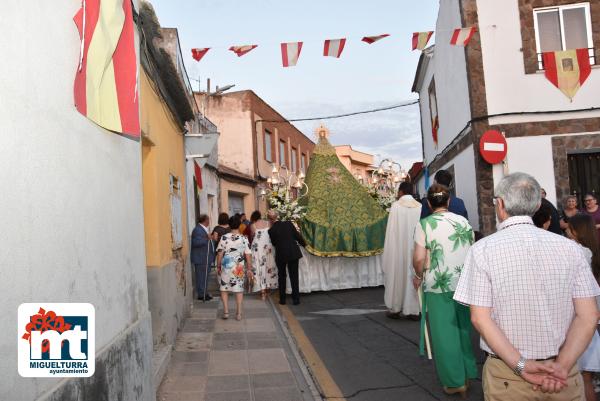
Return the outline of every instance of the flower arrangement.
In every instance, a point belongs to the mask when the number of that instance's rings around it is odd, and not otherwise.
[[[298,199],[293,197],[289,189],[285,186],[273,188],[269,195],[268,201],[271,208],[278,212],[279,220],[297,222],[306,216],[306,207],[299,205]]]
[[[376,185],[372,184],[368,184],[366,187],[368,192],[378,203],[385,211],[389,212],[391,207],[392,203],[396,201],[396,196],[394,191],[383,191],[379,189]]]

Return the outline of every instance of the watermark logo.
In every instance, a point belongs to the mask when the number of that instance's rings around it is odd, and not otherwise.
[[[18,372],[23,377],[89,377],[93,375],[95,368],[95,310],[92,304],[85,303],[24,303],[18,307]]]

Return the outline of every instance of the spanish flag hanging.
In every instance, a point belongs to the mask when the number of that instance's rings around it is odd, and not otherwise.
[[[550,52],[543,53],[543,63],[546,78],[565,94],[568,98],[572,100],[577,92],[589,76],[591,71],[588,49],[571,50]]]
[[[79,31],[81,42],[80,57],[74,84],[74,99],[77,110],[82,114],[103,128],[138,138],[140,134],[140,128],[137,81],[138,65],[135,48],[134,29],[131,0],[82,0],[82,6],[73,19]]]

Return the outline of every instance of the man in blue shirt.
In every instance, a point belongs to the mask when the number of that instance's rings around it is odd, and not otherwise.
[[[450,198],[448,211],[460,215],[468,219],[468,213],[465,207],[463,200],[455,196],[451,196]],[[451,174],[446,170],[440,170],[436,172],[434,177],[434,181],[439,184],[443,185],[449,188],[452,182],[453,178]],[[422,219],[432,214],[432,212],[427,201],[427,198],[423,198],[421,201],[422,205],[421,214],[420,218]]]

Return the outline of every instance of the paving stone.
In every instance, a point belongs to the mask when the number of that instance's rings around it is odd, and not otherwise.
[[[240,391],[236,392],[228,392],[212,393],[208,393],[204,396],[206,396],[205,401],[252,401],[250,391]],[[257,399],[255,401],[261,401],[263,400]]]
[[[271,314],[269,310],[265,309],[248,309],[244,311],[244,316],[247,318],[262,318],[271,317]]]
[[[198,324],[200,323],[194,323],[186,322],[182,331],[184,333],[202,333],[200,332],[210,333],[214,331],[215,324],[214,320],[201,320],[205,323]]]
[[[205,396],[204,392],[169,392],[167,393],[159,393],[157,397],[157,401],[205,401]]]
[[[240,340],[217,340],[213,342],[211,349],[215,351],[241,350],[247,349],[247,343],[245,339]]]
[[[208,361],[204,362],[186,363],[176,362],[172,362],[169,366],[167,372],[167,377],[186,376],[206,376],[208,373]]]
[[[230,340],[242,340],[246,339],[246,333],[242,332],[227,332],[223,333],[214,333],[213,336],[213,340],[215,341]]]
[[[214,351],[210,352],[209,369],[208,373],[210,376],[235,375],[248,374],[248,356],[246,351]]]
[[[260,339],[255,339],[251,340],[247,340],[246,349],[265,349],[282,348],[282,345],[280,341],[275,339],[275,340],[268,339],[264,340]]]
[[[194,309],[190,314],[190,319],[215,319],[217,315],[217,308],[213,308],[208,310],[204,309]]]
[[[175,347],[175,351],[206,351],[210,349],[213,339],[213,333],[187,333],[181,332],[176,340]]]
[[[275,332],[275,327],[272,321],[272,319],[268,318],[252,318],[250,319],[246,319],[245,323],[246,331],[251,332]]]
[[[252,387],[256,389],[259,388],[284,387],[290,387],[295,386],[296,382],[292,374],[288,372],[278,373],[256,374],[251,375],[250,378]]]
[[[274,332],[257,332],[247,331],[246,334],[246,338],[249,340],[277,340],[278,338],[277,334]]]
[[[160,390],[165,393],[174,392],[178,393],[185,392],[201,392],[205,391],[206,387],[207,377],[202,377],[179,376],[175,377],[168,377],[162,382]]]
[[[226,376],[211,376],[207,379],[206,392],[209,393],[219,392],[242,391],[242,390],[247,391],[250,389],[249,376],[247,375],[230,375]]]
[[[235,320],[235,318],[230,315],[230,318],[227,320],[218,319],[215,323],[214,330],[215,333],[240,332],[244,332],[245,328],[244,321],[239,321]]]
[[[255,389],[254,394],[256,400],[265,401],[302,401],[303,399],[302,395],[296,387],[289,387],[285,388],[265,388]]]
[[[252,374],[269,373],[288,372],[290,371],[290,367],[284,352],[283,349],[263,349],[259,350],[247,350],[250,373]]]
[[[199,351],[191,352],[177,351],[172,352],[172,361],[177,362],[208,362],[208,351]]]

